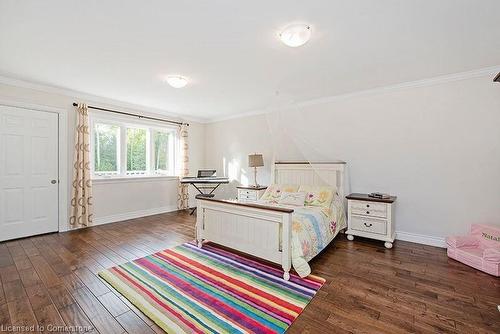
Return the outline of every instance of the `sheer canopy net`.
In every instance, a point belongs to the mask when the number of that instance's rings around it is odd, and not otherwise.
[[[273,144],[274,161],[304,161],[309,163],[315,173],[315,177],[320,179],[322,184],[334,188],[338,195],[334,198],[334,202],[340,205],[343,209],[345,218],[345,201],[344,196],[349,193],[350,189],[347,163],[344,167],[342,189],[335,178],[328,177],[329,174],[324,172],[324,162],[334,162],[338,163],[344,161],[343,138],[335,133],[335,125],[322,124],[329,120],[331,115],[323,115],[311,105],[306,107],[293,103],[268,111],[265,116],[269,132],[270,140]],[[303,249],[300,244],[296,243],[292,248],[293,267],[302,275],[307,275],[310,271],[310,267],[303,255]],[[336,222],[343,218],[337,215]],[[297,239],[293,239],[292,242],[301,242]]]
[[[280,103],[278,107],[270,108],[266,114],[266,119],[270,137],[273,147],[274,161],[308,161],[313,169],[320,166],[317,162],[334,162],[345,161],[343,154],[343,142],[345,139],[335,134],[335,125],[325,126],[323,117],[317,117],[317,113],[314,106],[310,105],[306,107],[293,102]],[[350,190],[350,185],[348,171],[348,166],[346,163],[343,182],[344,188],[344,193],[347,194]],[[335,184],[329,184],[329,180],[323,180],[325,184],[335,187]]]

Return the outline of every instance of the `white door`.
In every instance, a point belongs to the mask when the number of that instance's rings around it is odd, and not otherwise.
[[[58,114],[5,106],[0,106],[0,241],[56,231],[58,230]]]

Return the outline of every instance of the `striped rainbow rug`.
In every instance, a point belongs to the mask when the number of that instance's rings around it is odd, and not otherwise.
[[[292,274],[289,282],[282,280],[282,271],[248,258],[221,249],[209,244],[204,244],[201,250],[189,242],[171,249],[165,250],[103,271],[98,274],[163,329],[169,333],[283,333],[297,317],[324,283],[324,279],[313,276],[302,279]]]

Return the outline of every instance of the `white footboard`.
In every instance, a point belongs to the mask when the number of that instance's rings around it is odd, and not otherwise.
[[[231,201],[208,199],[198,199],[197,206],[196,239],[200,248],[203,240],[207,240],[281,265],[284,271],[283,279],[288,280],[291,266],[291,227],[293,210],[249,204],[239,203]]]

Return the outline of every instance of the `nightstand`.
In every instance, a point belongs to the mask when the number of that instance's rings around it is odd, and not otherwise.
[[[251,186],[239,186],[237,187],[238,191],[238,201],[241,202],[254,202],[258,200],[264,193],[267,188],[266,186],[253,187]]]
[[[353,193],[347,196],[348,204],[348,229],[346,232],[348,240],[353,240],[354,236],[358,236],[385,241],[385,248],[392,248],[392,244],[395,238],[395,227],[394,216],[395,202],[397,197],[393,196],[387,199],[381,199],[370,197],[366,194]]]

